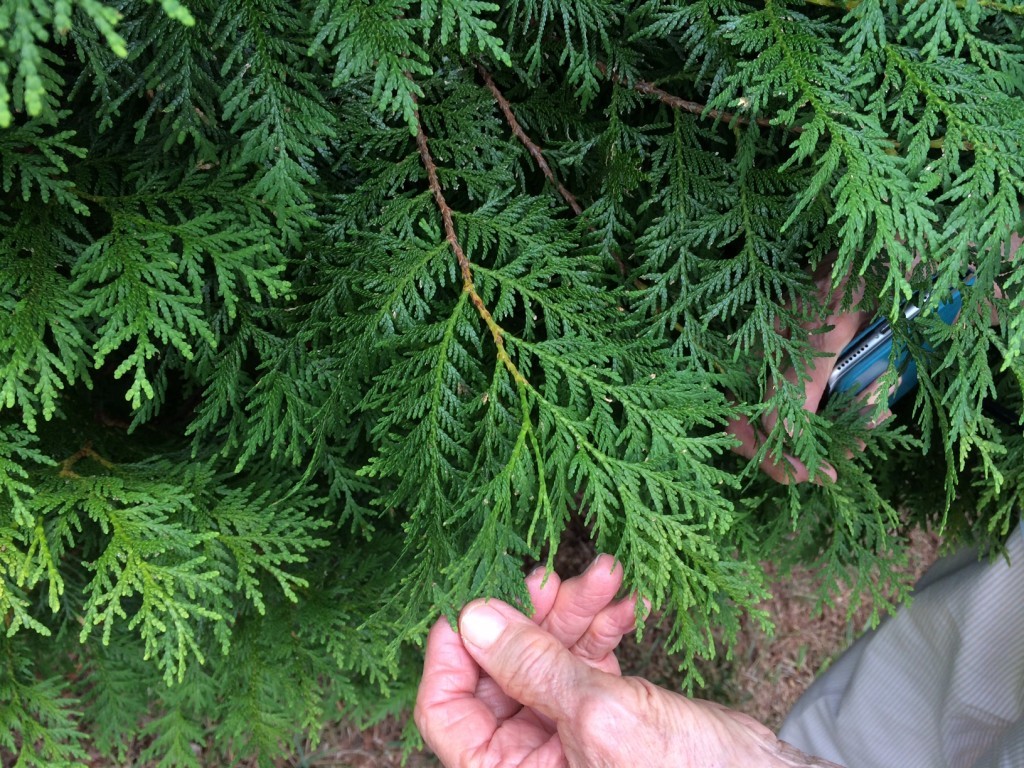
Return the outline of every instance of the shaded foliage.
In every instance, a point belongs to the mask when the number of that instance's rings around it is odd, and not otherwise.
[[[999,538],[1020,514],[1021,428],[994,420],[987,398],[1019,412],[1023,377],[1020,272],[1007,264],[1006,242],[1019,225],[1024,166],[1024,57],[1019,9],[992,2],[853,3],[849,8],[797,2],[538,0],[116,2],[11,0],[0,7],[0,609],[0,751],[27,765],[84,765],[86,744],[117,761],[135,738],[159,765],[219,764],[221,752],[275,760],[343,706],[367,722],[408,702],[417,674],[416,647],[432,622],[478,594],[521,598],[524,560],[550,561],[573,515],[625,565],[628,583],[668,613],[681,665],[713,652],[712,630],[724,626],[726,640],[763,594],[760,560],[817,563],[828,587],[844,580],[879,598],[894,576],[907,520],[949,520],[951,540]],[[921,386],[880,429],[839,397],[821,415],[804,412],[802,388],[782,375],[813,360],[814,271],[834,255],[833,288],[850,272],[864,278],[866,305],[891,318],[919,366]],[[759,455],[792,453],[817,474],[826,461],[838,470],[838,484],[776,487],[730,451],[729,419],[779,411]],[[930,310],[956,286],[965,294],[961,322],[947,327]],[[899,306],[928,285],[924,316],[908,328]]]

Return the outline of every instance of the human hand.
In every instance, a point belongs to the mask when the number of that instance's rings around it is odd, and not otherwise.
[[[430,632],[415,717],[423,737],[448,768],[581,768],[585,766],[745,766],[826,766],[791,749],[753,719],[710,703],[690,700],[637,678],[622,678],[613,652],[624,632],[632,630],[634,601],[612,601],[621,583],[621,568],[609,556],[601,556],[584,575],[561,584],[553,574],[542,588],[542,575],[534,574],[526,581],[537,608],[532,621],[502,601],[474,601],[463,610],[458,635],[441,619]]]
[[[828,381],[840,354],[874,315],[867,309],[841,309],[845,288],[845,279],[835,291],[831,289],[831,262],[824,262],[814,276],[817,302],[828,310],[824,319],[805,322],[802,327],[808,332],[808,342],[816,354],[801,374],[791,367],[784,372],[784,378],[794,384],[802,382],[804,393],[803,409],[813,413],[819,410],[828,387]],[[787,454],[780,458],[768,454],[761,463],[760,469],[781,484],[802,483],[811,480],[820,484],[825,479],[835,482],[837,478],[836,471],[830,464],[822,464],[813,478],[805,464],[795,457]],[[766,414],[757,426],[741,415],[728,423],[726,429],[740,441],[732,450],[749,459],[754,458],[762,445],[765,435],[775,427],[778,416],[774,410]],[[876,383],[865,390],[859,397],[865,408],[874,408],[878,392]],[[859,281],[853,292],[852,303],[854,307],[860,306],[863,293],[863,282]],[[876,426],[892,414],[886,409],[868,426]],[[777,384],[771,381],[765,398],[770,398],[777,390]]]
[[[545,574],[543,567],[537,569],[524,581],[533,607],[532,621],[583,663],[612,675],[621,674],[614,651],[624,635],[635,628],[636,596],[614,600],[622,584],[622,566],[609,555],[599,555],[581,575],[563,582],[556,573]],[[426,723],[434,722],[439,714],[449,717],[465,708],[469,714],[473,732],[481,726],[484,733],[501,730],[501,737],[521,744],[550,739],[552,724],[549,719],[509,696],[494,679],[478,667],[465,651],[461,639],[444,620],[438,620],[428,638],[425,668],[417,703],[416,715],[426,739]],[[476,706],[479,702],[495,719],[478,727]]]
[[[814,320],[804,323],[810,345],[818,353],[804,371],[804,409],[813,413],[818,411],[828,387],[828,381],[840,354],[874,316],[873,312],[864,308],[844,311],[840,309],[849,277],[843,279],[835,290],[831,289],[832,260],[828,259],[820,264],[814,275],[816,303],[828,309],[824,320]],[[814,479],[803,463],[791,455],[785,455],[780,459],[768,454],[761,463],[760,469],[781,484],[805,482],[811,480],[820,483],[826,478],[834,482],[837,478],[835,468],[826,464],[820,465]],[[732,450],[750,459],[755,457],[764,441],[764,436],[776,426],[777,414],[770,410],[755,427],[744,415],[729,422],[726,429],[740,441]],[[1007,240],[1002,253],[1004,264],[1013,265],[1024,239],[1015,231]],[[880,381],[876,381],[858,396],[863,412],[876,409]],[[996,326],[1000,322],[995,301],[985,303],[986,310],[979,308],[984,321]],[[861,307],[864,286],[860,279],[854,288],[850,303],[855,307]],[[891,416],[891,411],[885,408],[867,425],[872,428]],[[798,373],[790,367],[784,374],[785,379],[794,384],[800,380]],[[999,282],[992,285],[992,295],[996,301],[1005,298]],[[766,397],[770,399],[777,389],[774,383],[770,383]]]

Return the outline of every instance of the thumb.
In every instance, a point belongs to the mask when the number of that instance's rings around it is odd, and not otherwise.
[[[498,600],[478,600],[470,603],[464,608],[460,617],[460,632],[464,646],[480,667],[513,699],[556,721],[572,719],[594,675],[602,674],[574,656],[552,635],[539,627],[517,610]]]

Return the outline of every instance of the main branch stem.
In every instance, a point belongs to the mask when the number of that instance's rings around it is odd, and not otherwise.
[[[512,132],[526,148],[548,180],[552,184],[576,215],[582,215],[582,208],[573,194],[562,184],[548,164],[540,148],[526,133],[516,118],[508,101],[495,83],[491,75],[482,65],[478,63],[477,68],[486,86],[491,92],[498,104]]]
[[[577,216],[582,214],[583,210],[577,199],[559,180],[547,162],[540,147],[529,136],[518,121],[513,112],[510,104],[496,84],[488,71],[479,63],[477,68],[487,87],[491,92],[499,106],[512,132],[526,148],[548,180],[555,188]],[[611,254],[616,263],[621,275],[625,276],[628,271],[624,262],[618,254],[612,250]]]
[[[507,351],[504,340],[504,331],[493,317],[477,291],[474,283],[471,264],[457,237],[454,225],[452,211],[444,196],[437,171],[437,167],[430,152],[427,138],[417,112],[416,132],[416,142],[422,162],[427,173],[429,187],[442,217],[446,238],[457,260],[463,284],[463,288],[490,332],[497,349],[497,356],[515,380],[523,382],[524,378],[515,365]]]

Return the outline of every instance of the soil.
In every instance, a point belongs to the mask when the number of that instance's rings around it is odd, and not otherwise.
[[[869,625],[871,605],[852,606],[849,592],[834,593],[832,603],[818,607],[819,576],[804,568],[780,576],[772,563],[765,563],[772,597],[762,605],[776,629],[769,637],[752,620],[743,623],[731,657],[722,655],[699,666],[706,685],[694,692],[697,697],[714,700],[752,716],[776,730],[790,708],[818,672],[824,669]],[[405,753],[402,736],[405,718],[390,718],[367,730],[360,730],[351,722],[337,722],[323,731],[319,745],[302,756],[281,764],[281,768],[437,768],[439,764],[433,756],[424,752]],[[675,662],[664,650],[668,632],[652,615],[641,640],[626,637],[618,652],[624,674],[639,675],[670,689],[680,690],[684,682]],[[903,576],[906,584],[912,584],[938,556],[942,540],[933,532],[917,529],[910,531],[909,564]],[[597,554],[584,531],[576,531],[579,535],[569,535],[556,556],[556,571],[565,579],[582,571]],[[90,765],[101,766],[106,764],[99,758]]]
[[[869,625],[871,610],[869,605],[850,606],[850,593],[837,593],[830,605],[823,605],[816,614],[818,579],[810,570],[798,569],[772,581],[771,598],[763,604],[776,629],[769,637],[752,622],[744,622],[731,658],[718,658],[700,666],[707,685],[694,694],[739,709],[776,730],[793,704],[818,673],[830,664]],[[324,734],[320,750],[302,765],[334,768],[434,768],[439,765],[432,756],[419,752],[409,755],[404,763],[401,736],[403,721],[389,720],[364,733],[342,722]],[[642,676],[661,685],[678,689],[682,679],[672,659],[661,651],[668,631],[653,616],[641,642],[627,637],[619,653],[624,673]],[[916,529],[910,532],[909,565],[903,577],[911,585],[938,556],[942,540],[930,531]],[[597,554],[583,536],[578,543],[562,547],[556,559],[556,570],[565,578],[583,570]],[[770,578],[778,572],[770,562],[764,565]]]

